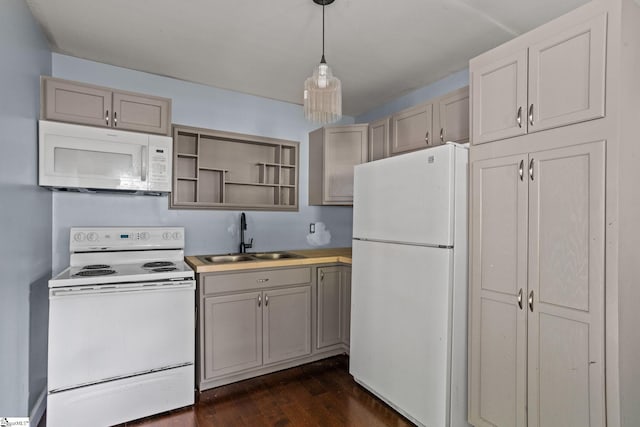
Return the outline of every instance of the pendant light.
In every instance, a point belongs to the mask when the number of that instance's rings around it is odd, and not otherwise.
[[[331,69],[326,62],[324,53],[325,31],[325,14],[324,10],[325,6],[334,2],[334,0],[312,0],[323,8],[322,55],[319,65],[314,70],[312,77],[307,78],[304,85],[304,115],[307,120],[320,124],[325,124],[334,122],[338,120],[342,117],[342,102],[341,83],[339,79],[333,76]]]

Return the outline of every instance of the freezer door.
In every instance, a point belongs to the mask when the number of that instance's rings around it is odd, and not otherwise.
[[[362,239],[412,243],[437,246],[442,245],[449,246],[453,245],[453,235],[455,168],[455,150],[463,150],[453,145],[445,145],[430,149],[419,151],[356,166],[354,180],[354,212],[353,237]]]
[[[449,396],[449,339],[451,295],[451,266],[453,250],[419,246],[373,242],[353,241],[350,371],[355,379],[409,418],[428,426],[448,426]]]

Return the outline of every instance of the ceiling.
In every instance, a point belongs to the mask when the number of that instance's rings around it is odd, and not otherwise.
[[[25,0],[46,33],[53,51],[95,61],[284,101],[301,104],[304,79],[310,76],[322,53],[322,7],[308,0]],[[356,116],[415,89],[425,86],[468,66],[469,59],[587,2],[583,0],[337,0],[326,8],[326,58],[334,73],[342,81],[344,114]]]

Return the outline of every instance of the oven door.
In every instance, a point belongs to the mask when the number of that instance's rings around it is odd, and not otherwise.
[[[143,191],[149,190],[148,174],[149,136],[141,134],[54,122],[39,121],[39,185],[61,188],[74,188]]]
[[[192,364],[194,360],[195,312],[195,282],[191,280],[100,285],[50,289],[48,388],[50,393],[126,377]]]

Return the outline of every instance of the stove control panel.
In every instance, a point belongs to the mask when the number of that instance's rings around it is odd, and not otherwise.
[[[184,249],[184,227],[136,227],[132,228],[110,227],[83,228],[77,227],[73,227],[70,231],[70,248],[71,252],[84,252],[118,250],[163,249]]]

